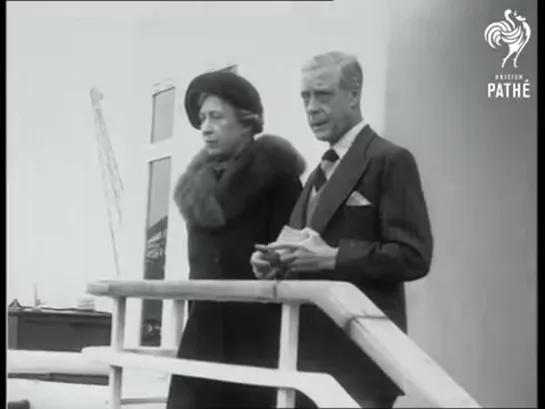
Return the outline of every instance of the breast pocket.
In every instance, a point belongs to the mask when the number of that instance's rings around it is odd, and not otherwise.
[[[357,195],[353,194],[347,199],[343,205],[343,235],[347,238],[364,240],[367,239],[372,240],[376,235],[376,231],[378,224],[377,206],[369,200],[358,191]]]

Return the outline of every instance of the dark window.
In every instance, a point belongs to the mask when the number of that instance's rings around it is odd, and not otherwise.
[[[146,228],[146,243],[144,271],[144,279],[164,280],[165,276],[165,265],[166,257],[165,253],[167,240],[168,214],[170,199],[170,188],[171,158],[165,158],[156,161],[150,162],[149,171],[148,210]],[[141,335],[141,346],[159,346],[161,338],[162,306],[162,300],[143,300]]]

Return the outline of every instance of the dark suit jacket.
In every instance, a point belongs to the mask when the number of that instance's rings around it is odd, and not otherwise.
[[[347,281],[355,285],[364,293],[403,331],[407,331],[404,282],[423,278],[429,272],[432,255],[433,242],[427,208],[415,159],[409,151],[382,138],[373,131],[370,126],[366,126],[359,134],[324,188],[308,226],[318,232],[329,245],[339,248],[335,270],[300,274],[298,279]],[[300,329],[299,370],[328,372],[337,379],[349,393],[356,398],[360,396],[390,396],[402,393],[388,377],[333,322],[314,306],[303,306],[301,310]],[[291,215],[290,226],[299,229],[305,227],[307,204],[312,187],[308,181]],[[367,206],[347,206],[346,201],[352,192],[359,192],[372,204]]]

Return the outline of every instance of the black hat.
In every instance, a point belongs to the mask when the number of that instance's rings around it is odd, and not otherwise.
[[[200,95],[204,93],[214,95],[228,102],[237,108],[246,110],[252,113],[259,115],[263,115],[263,109],[260,96],[255,87],[247,80],[238,74],[228,71],[222,70],[202,74],[193,79],[188,86],[185,97],[185,108],[190,122],[193,127],[199,129],[200,125],[199,110],[200,110],[199,101]]]

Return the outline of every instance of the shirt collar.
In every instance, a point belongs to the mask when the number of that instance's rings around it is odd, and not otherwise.
[[[344,156],[349,149],[352,144],[357,136],[361,131],[367,124],[365,120],[363,119],[352,128],[335,143],[332,147],[338,155],[340,160]]]

